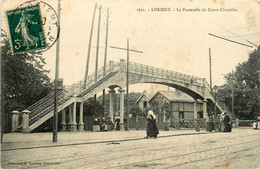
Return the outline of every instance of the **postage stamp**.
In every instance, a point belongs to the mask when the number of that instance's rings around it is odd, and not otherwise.
[[[10,33],[11,43],[13,54],[24,52],[37,50],[46,48],[45,36],[43,30],[41,18],[40,7],[39,5],[33,5],[35,6],[30,6],[23,8],[12,10],[6,12],[8,23]]]
[[[60,29],[59,20],[58,16],[55,10],[50,5],[45,2],[38,0],[34,0],[32,1],[27,1],[17,6],[17,8],[6,11],[7,22],[8,24],[10,36],[10,41],[13,54],[21,53],[26,52],[34,53],[43,52],[49,49],[54,45],[57,40],[59,36]]]

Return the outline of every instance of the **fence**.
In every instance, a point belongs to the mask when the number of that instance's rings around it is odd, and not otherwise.
[[[161,118],[157,123],[158,128],[162,130],[166,130],[170,128],[179,129],[194,129],[195,127],[195,120],[200,128],[205,128],[205,119],[195,119],[197,120],[192,119],[188,119],[168,120],[164,122],[163,121]],[[147,127],[147,121],[146,117],[133,117],[129,119],[129,128],[144,129]]]
[[[255,120],[241,120],[235,119],[237,120],[232,120],[232,123],[235,124],[235,127],[252,127],[253,126],[253,122],[257,121]]]

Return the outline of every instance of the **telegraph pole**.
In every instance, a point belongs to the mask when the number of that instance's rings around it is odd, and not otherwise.
[[[99,11],[99,19],[98,26],[97,39],[96,54],[96,58],[95,73],[95,83],[97,81],[98,67],[98,62],[99,48],[99,43],[100,29],[101,15],[102,4],[101,6],[100,4]]]
[[[102,5],[100,5],[99,10],[99,20],[98,24],[97,39],[96,53],[96,57],[95,72],[95,82],[97,82],[98,70],[98,63],[99,47],[99,42],[100,30],[101,14]],[[96,113],[96,104],[97,94],[95,94],[94,97],[94,104],[95,102],[94,110]]]
[[[106,71],[106,67],[107,53],[108,36],[108,26],[109,22],[108,24],[109,20],[109,7],[107,10],[107,21],[106,30],[106,34],[105,49],[104,64],[103,75],[105,78]],[[104,118],[105,106],[105,89],[103,89],[103,115],[102,115]]]
[[[212,75],[211,62],[211,50],[209,47],[209,62],[210,76],[210,89],[212,93]]]
[[[84,89],[86,88],[86,84],[88,79],[88,72],[89,66],[90,54],[91,48],[92,38],[93,32],[93,28],[95,17],[95,13],[97,6],[97,4],[95,4],[94,12],[93,15],[91,28],[90,35],[88,50],[88,54],[87,59],[86,68],[84,82]]]
[[[58,86],[59,70],[59,56],[60,40],[60,35],[57,40],[56,49],[56,60],[55,77],[55,93],[54,104],[54,108],[53,125],[53,143],[57,143],[58,124]],[[58,18],[59,32],[60,30],[60,0],[58,0]]]
[[[129,113],[128,115],[129,111],[128,112],[129,108],[128,98],[129,88],[129,51],[140,53],[144,53],[141,51],[129,49],[129,39],[127,39],[127,47],[126,49],[124,48],[110,46],[110,48],[112,48],[122,50],[127,50],[127,65],[126,80],[126,109],[127,123],[127,127],[129,130]]]
[[[127,85],[126,90],[126,108],[127,124],[127,130],[129,130],[129,98],[128,100],[129,94],[129,38],[127,38],[127,70],[126,83],[126,87]]]
[[[3,107],[2,108],[3,103],[2,88],[2,79],[3,81],[2,76],[2,66],[3,66],[2,64],[3,62],[1,54],[0,55],[0,116],[1,114],[0,118],[1,116],[0,123],[0,128],[1,132],[0,130],[1,138],[1,145],[3,141],[4,127],[4,122],[3,124],[5,117]],[[3,31],[1,28],[1,33],[2,35],[2,31]]]
[[[233,69],[231,74],[232,78],[232,116],[234,116],[234,79],[233,76],[234,78],[233,73]]]

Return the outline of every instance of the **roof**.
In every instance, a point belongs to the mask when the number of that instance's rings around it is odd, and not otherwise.
[[[143,96],[146,96],[148,100],[147,101],[151,99],[152,98],[154,94],[152,93],[142,93],[138,98],[136,101],[136,103],[140,101]]]
[[[166,98],[168,100],[172,102],[174,101],[177,102],[194,102],[195,100],[190,96],[182,92],[166,91],[158,91],[154,96],[150,98],[148,102],[149,102],[155,97],[159,94],[160,94]]]

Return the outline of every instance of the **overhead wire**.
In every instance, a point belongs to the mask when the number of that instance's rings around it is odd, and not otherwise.
[[[246,39],[232,32],[220,25],[215,22],[214,22],[206,17],[202,15],[201,16],[203,17],[207,20],[211,22],[212,23],[213,23],[219,27],[232,34],[236,36],[237,37],[239,37],[251,44],[257,47],[257,45]]]

